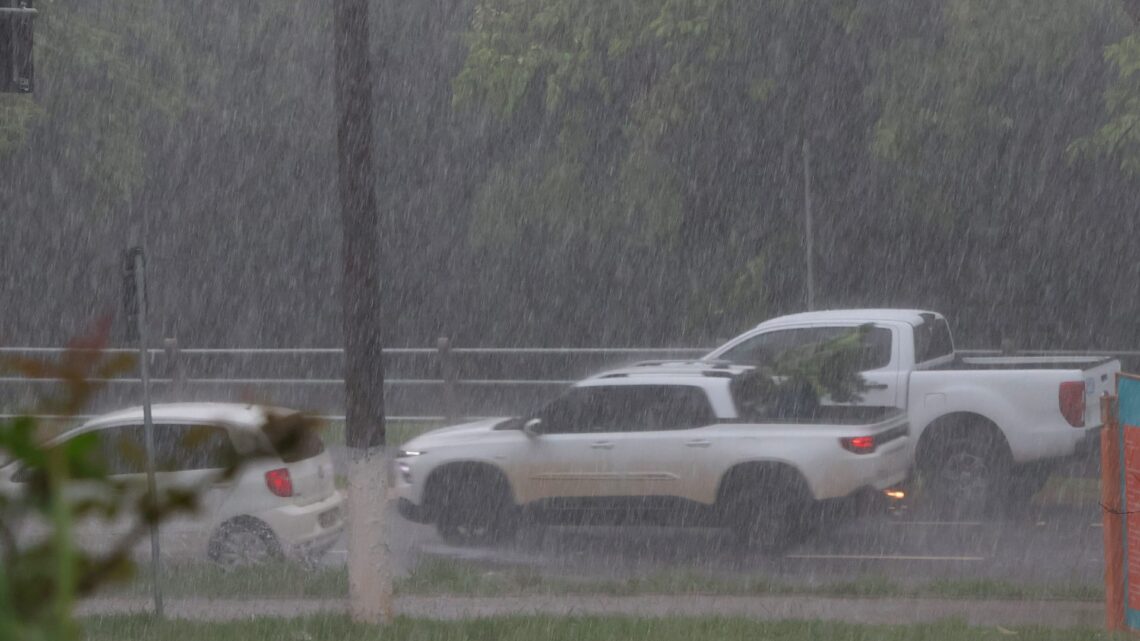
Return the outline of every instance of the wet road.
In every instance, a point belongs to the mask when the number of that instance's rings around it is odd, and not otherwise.
[[[916,512],[864,517],[821,529],[781,556],[739,553],[727,531],[714,529],[546,527],[525,529],[516,544],[495,548],[459,548],[442,543],[431,527],[412,524],[392,514],[391,547],[400,565],[406,570],[425,557],[459,558],[499,566],[508,565],[530,568],[544,575],[614,579],[650,576],[663,573],[692,572],[730,578],[753,576],[786,583],[819,585],[879,576],[900,584],[924,584],[943,579],[987,579],[1021,584],[1095,586],[1102,582],[1103,556],[1099,506],[1094,504],[1026,508],[1021,514],[976,521],[938,521]],[[328,563],[343,562],[343,545],[331,551]]]

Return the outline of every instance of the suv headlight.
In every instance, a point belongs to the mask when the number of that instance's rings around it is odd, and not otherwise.
[[[406,458],[418,456],[428,453],[422,450],[408,450],[400,449],[397,453],[397,458]]]

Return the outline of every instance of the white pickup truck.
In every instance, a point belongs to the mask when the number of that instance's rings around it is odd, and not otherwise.
[[[1041,488],[1057,462],[1094,446],[1101,421],[1099,397],[1109,391],[1120,368],[1119,360],[1089,356],[1042,357],[1024,356],[964,357],[956,353],[948,323],[942,315],[923,310],[861,309],[801,313],[772,319],[737,337],[707,355],[704,360],[753,365],[772,362],[788,349],[819,343],[864,325],[872,325],[864,337],[861,370],[867,385],[861,404],[905,408],[911,426],[915,468],[925,493],[943,506],[978,507],[1026,500]]]
[[[444,540],[461,544],[488,543],[511,536],[522,518],[538,523],[620,525],[628,523],[730,527],[744,545],[774,552],[787,545],[817,516],[861,496],[872,496],[906,478],[910,468],[910,435],[905,413],[894,407],[836,406],[817,408],[809,418],[767,397],[751,368],[725,366],[635,367],[603,373],[580,382],[532,416],[516,419],[492,419],[429,432],[406,443],[396,457],[398,508],[408,520],[434,524]]]

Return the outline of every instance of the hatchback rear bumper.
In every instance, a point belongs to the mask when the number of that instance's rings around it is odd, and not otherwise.
[[[306,550],[322,553],[333,545],[343,531],[345,523],[344,495],[338,491],[324,500],[302,506],[289,505],[254,515],[270,526],[279,541],[283,552],[289,555],[298,554]]]

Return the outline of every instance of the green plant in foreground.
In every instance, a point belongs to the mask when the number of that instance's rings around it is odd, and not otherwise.
[[[134,483],[108,474],[106,446],[95,433],[84,434],[56,443],[29,414],[0,422],[0,443],[4,472],[0,479],[0,555],[4,571],[0,581],[0,641],[64,641],[77,638],[79,630],[73,614],[77,599],[87,597],[105,585],[133,575],[132,551],[153,527],[175,515],[196,511],[202,487],[164,487],[153,498]],[[0,367],[32,379],[55,379],[62,383],[57,389],[48,389],[38,398],[34,413],[76,416],[100,387],[95,381],[108,379],[132,367],[133,359],[126,354],[109,355],[104,351],[110,323],[104,323],[91,335],[72,342],[57,362],[20,358],[4,360]],[[95,553],[76,544],[75,525],[88,519],[123,520],[130,526],[103,551]],[[270,416],[263,430],[281,452],[301,442],[301,430],[313,427],[309,418],[295,414],[282,417]],[[214,483],[232,478],[244,461],[235,456],[209,480]],[[125,442],[115,455],[128,458],[145,456]],[[191,430],[185,446],[206,435]]]

